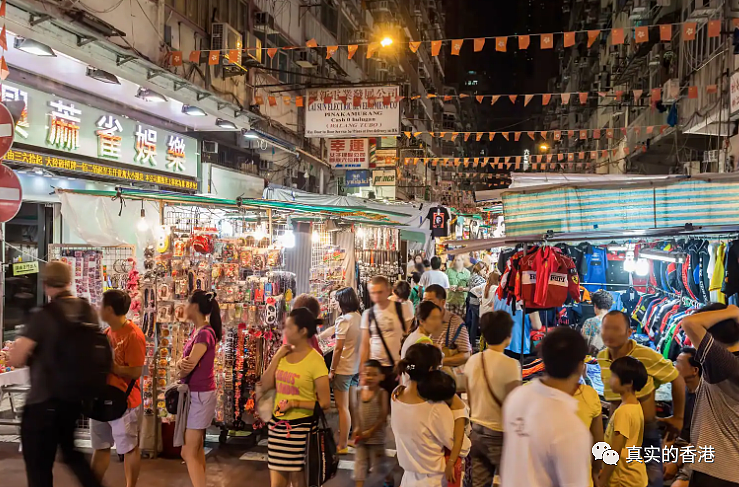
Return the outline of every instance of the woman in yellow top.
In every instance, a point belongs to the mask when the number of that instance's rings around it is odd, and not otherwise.
[[[310,339],[317,333],[317,327],[321,322],[306,308],[296,308],[290,312],[284,328],[284,333],[287,343],[280,348],[262,377],[261,382],[264,391],[276,389],[273,416],[268,425],[268,462],[270,473],[271,487],[306,487],[306,479],[304,471],[306,444],[308,439],[316,403],[325,411],[330,405],[330,391],[327,367],[322,356],[310,345]]]
[[[583,422],[590,431],[593,438],[593,444],[604,441],[604,432],[602,416],[602,405],[598,394],[593,387],[585,384],[580,384],[574,396],[578,401],[578,408],[577,415]],[[601,461],[595,459],[591,466],[591,479],[589,485],[591,487],[594,485],[593,478],[599,474]]]
[[[612,415],[606,430],[605,441],[612,451],[604,452],[603,460],[604,466],[599,476],[600,486],[623,487],[646,487],[648,483],[647,471],[642,454],[642,447],[644,431],[644,416],[642,407],[635,394],[647,384],[648,374],[645,366],[638,360],[630,356],[624,356],[614,361],[610,367],[611,372],[610,385],[613,392],[620,394],[622,402]]]

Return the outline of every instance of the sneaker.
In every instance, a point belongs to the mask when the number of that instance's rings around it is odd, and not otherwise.
[[[339,449],[337,451],[337,455],[348,455],[349,453],[348,446],[347,448]]]

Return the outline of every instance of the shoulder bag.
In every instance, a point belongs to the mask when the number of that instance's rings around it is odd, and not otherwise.
[[[456,341],[461,333],[462,329],[465,325],[464,322],[460,324],[453,336],[450,345],[450,337],[451,321],[447,328],[445,343],[445,347],[442,347],[442,351],[445,357],[451,357],[457,355],[459,352],[456,345]],[[457,393],[461,393],[466,391],[466,383],[464,373],[464,366],[446,366],[441,369],[455,379]]]
[[[306,445],[306,463],[307,487],[319,487],[323,485],[335,476],[338,470],[339,459],[337,453],[337,448],[333,433],[327,422],[324,412],[319,403],[316,402],[311,430]]]

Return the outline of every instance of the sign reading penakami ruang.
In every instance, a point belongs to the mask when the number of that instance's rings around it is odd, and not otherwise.
[[[381,136],[396,136],[400,134],[399,86],[382,86],[381,87],[309,89],[306,94],[307,103],[306,110],[305,136],[324,138]]]

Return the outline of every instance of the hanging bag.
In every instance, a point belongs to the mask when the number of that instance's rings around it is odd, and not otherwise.
[[[445,346],[441,349],[445,357],[451,357],[460,353],[456,345],[456,341],[461,333],[462,329],[465,325],[464,323],[460,324],[452,338],[451,343],[449,334],[451,326],[451,322],[447,328]],[[466,385],[464,373],[464,366],[446,366],[441,369],[454,378],[456,385],[456,390],[458,394],[466,391]]]
[[[339,459],[337,453],[337,447],[332,430],[329,426],[323,410],[318,402],[315,404],[313,421],[306,446],[306,461],[307,487],[320,487],[336,475],[338,468]]]

